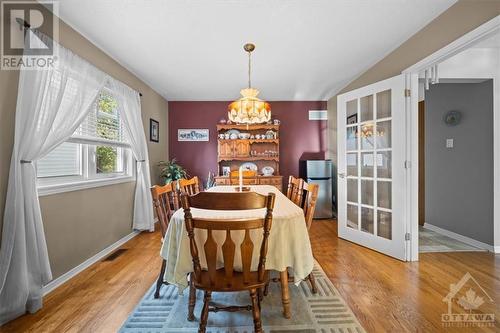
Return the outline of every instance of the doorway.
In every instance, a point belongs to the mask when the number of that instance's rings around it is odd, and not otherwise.
[[[499,136],[500,128],[498,79],[500,75],[500,18],[499,16],[404,71],[411,90],[412,99],[409,108],[409,126],[411,132],[407,134],[410,160],[417,162],[418,167],[411,170],[410,183],[408,195],[410,199],[411,260],[418,260],[418,252],[485,251],[498,252],[500,243],[499,202],[500,174],[498,170],[500,143]],[[486,113],[479,114],[479,106],[474,106],[473,102],[486,102],[490,103]],[[463,103],[473,103],[461,106],[444,103],[461,99]],[[487,94],[474,96],[480,89]],[[442,166],[436,173],[436,166]],[[482,139],[481,144],[475,140]],[[441,97],[441,102],[435,102]]]

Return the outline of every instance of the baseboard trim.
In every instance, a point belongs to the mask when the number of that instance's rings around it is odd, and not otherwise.
[[[459,234],[439,227],[426,222],[423,227],[430,230],[443,235],[457,240],[472,246],[489,251],[495,253],[499,253],[500,247],[495,247],[491,245],[478,241],[469,237],[465,236]]]
[[[134,231],[127,235],[116,242],[112,244],[93,256],[86,260],[82,263],[55,279],[51,281],[43,287],[43,295],[46,295],[66,282],[90,266],[105,257],[116,249],[136,236],[141,232],[139,231]]]

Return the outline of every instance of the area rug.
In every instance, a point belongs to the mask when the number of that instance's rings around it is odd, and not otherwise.
[[[304,281],[298,287],[290,283],[291,311],[292,315],[291,319],[285,319],[282,314],[281,293],[279,283],[271,283],[269,293],[262,302],[262,322],[265,333],[358,333],[365,332],[360,324],[337,290],[329,280],[317,262],[313,271],[318,289],[318,294],[312,294],[308,283]],[[183,295],[179,295],[176,287],[169,285],[162,287],[160,299],[154,299],[154,284],[148,291],[139,304],[128,318],[120,330],[121,333],[194,333],[198,331],[200,313],[203,301],[203,292],[198,291],[195,312],[196,320],[192,322],[187,321],[188,295],[187,289]],[[214,333],[253,333],[253,319],[250,311],[242,311],[237,313],[219,312],[209,314],[207,332]],[[212,293],[212,302],[223,305],[245,305],[250,304],[250,298],[247,292],[240,293]]]

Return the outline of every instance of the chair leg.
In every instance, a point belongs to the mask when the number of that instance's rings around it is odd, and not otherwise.
[[[309,280],[309,281],[311,285],[311,290],[313,294],[316,294],[318,292],[316,284],[315,278],[312,272],[308,275],[307,279]]]
[[[253,314],[254,326],[255,333],[263,333],[262,329],[260,313],[260,305],[259,307],[257,293],[255,289],[251,289],[250,291],[250,295],[252,302],[252,310]]]
[[[209,311],[209,303],[211,299],[211,291],[205,291],[204,298],[204,303],[201,315],[200,323],[199,328],[199,333],[205,333],[208,319]]]
[[[263,296],[267,296],[269,291],[269,287],[270,281],[268,281],[265,286],[263,292]]]
[[[193,277],[191,274],[190,278],[189,287],[189,293],[188,312],[188,321],[195,321],[194,310],[196,303],[196,289],[193,282]]]
[[[155,299],[158,299],[160,296],[160,291],[161,287],[164,283],[163,280],[166,267],[166,260],[163,259],[160,271],[156,284],[156,290],[154,296]]]

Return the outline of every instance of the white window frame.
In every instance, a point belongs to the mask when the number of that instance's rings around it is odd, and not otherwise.
[[[93,138],[91,139],[77,135],[73,135],[65,142],[79,143],[81,148],[81,175],[75,176],[65,176],[43,177],[37,178],[37,187],[39,196],[43,196],[66,192],[98,187],[136,181],[136,162],[133,156],[129,144],[105,139]],[[122,158],[123,168],[123,172],[100,174],[96,174],[96,156],[95,152],[97,146],[106,146],[106,145],[115,147],[121,149],[124,155]],[[111,94],[110,90],[106,91]]]

